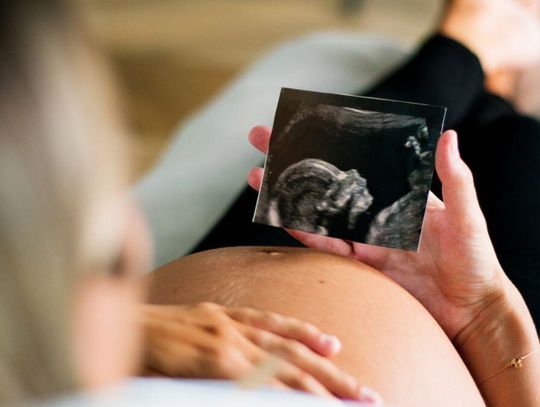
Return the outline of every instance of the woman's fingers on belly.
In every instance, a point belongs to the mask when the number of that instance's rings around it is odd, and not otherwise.
[[[333,397],[332,393],[320,382],[312,375],[287,360],[277,352],[268,351],[252,342],[248,358],[253,366],[248,373],[243,375],[239,380],[239,384],[248,388],[256,388],[265,384],[269,384],[277,388],[287,388],[307,392],[318,396],[327,397]]]
[[[285,361],[283,361],[276,375],[276,379],[278,380],[286,386],[292,389],[306,392],[323,397],[333,397],[332,393],[326,389],[324,385],[311,375],[291,364]]]
[[[264,311],[248,308],[231,308],[226,310],[229,317],[243,324],[273,333],[279,336],[300,342],[321,355],[326,357],[335,355],[341,350],[341,342],[337,337],[324,333],[314,325],[298,319],[277,314],[272,312]]]
[[[285,375],[289,380],[283,382],[290,385],[292,375],[303,386],[312,382],[311,377],[319,383],[329,392],[337,397],[344,399],[357,400],[361,400],[361,388],[357,380],[353,376],[338,368],[332,361],[317,354],[306,346],[296,340],[284,338],[269,332],[254,328],[250,330],[246,329],[245,335],[249,339],[258,347],[284,360],[288,364],[294,366],[294,369],[287,369]],[[283,374],[277,378],[283,381]]]

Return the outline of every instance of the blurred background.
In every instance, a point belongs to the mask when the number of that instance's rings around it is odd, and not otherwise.
[[[375,33],[407,45],[413,45],[429,32],[439,17],[444,0],[84,0],[84,15],[94,33],[110,58],[118,78],[122,97],[131,127],[131,148],[132,180],[138,179],[155,161],[165,147],[175,128],[187,117],[207,102],[232,79],[265,53],[281,43],[309,33],[328,30],[340,30]]]

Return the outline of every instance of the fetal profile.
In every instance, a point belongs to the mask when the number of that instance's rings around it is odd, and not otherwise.
[[[254,222],[278,227],[282,227],[369,244],[413,251],[418,250],[423,220],[434,168],[435,147],[442,130],[446,109],[442,107],[387,100],[295,90],[282,89],[273,128],[269,151],[266,160],[263,182],[254,216]]]

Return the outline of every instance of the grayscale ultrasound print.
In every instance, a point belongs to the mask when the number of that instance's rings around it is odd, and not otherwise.
[[[446,109],[441,107],[369,98],[283,89],[277,109],[269,151],[266,161],[264,178],[255,213],[254,222],[279,227],[283,227],[375,245],[414,251],[418,249],[425,209],[434,169],[434,155],[437,141],[442,130]]]

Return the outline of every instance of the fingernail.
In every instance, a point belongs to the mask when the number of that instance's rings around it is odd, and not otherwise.
[[[452,140],[451,145],[451,153],[454,159],[455,158],[456,159],[460,157],[459,147],[458,142],[458,138],[457,133],[453,132]]]
[[[341,349],[341,341],[335,336],[327,334],[322,334],[320,340],[322,345],[326,348],[333,354],[334,354],[338,353]]]
[[[377,405],[381,405],[384,403],[383,399],[380,394],[373,390],[365,386],[360,389],[360,401]]]

